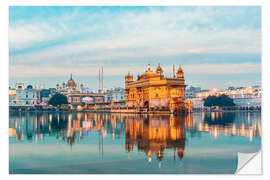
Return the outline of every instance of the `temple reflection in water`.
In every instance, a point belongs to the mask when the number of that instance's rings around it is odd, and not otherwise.
[[[161,161],[164,153],[164,149],[172,149],[177,152],[180,159],[182,159],[184,154],[185,142],[185,119],[180,117],[172,116],[174,115],[168,116],[162,116],[158,115],[148,116],[133,116],[129,116],[126,121],[126,149],[131,152],[136,144],[138,149],[138,150],[144,152],[148,157],[148,161],[151,162],[152,156],[155,154],[157,158]]]
[[[221,136],[240,136],[247,137],[251,142],[255,136],[261,136],[261,132],[260,113],[223,113],[219,112],[205,113],[195,113],[182,116],[164,115],[112,114],[74,113],[66,113],[24,112],[10,112],[9,136],[11,141],[24,141],[32,143],[38,143],[46,138],[50,136],[56,137],[56,144],[63,144],[67,143],[71,145],[78,143],[86,136],[96,136],[99,151],[103,153],[103,144],[104,138],[111,138],[112,142],[115,138],[125,140],[125,148],[128,153],[132,153],[135,147],[139,152],[144,152],[150,163],[154,157],[161,161],[166,155],[165,149],[173,150],[175,159],[177,155],[181,161],[184,156],[186,140],[195,136],[199,136],[203,133],[209,134],[215,139]]]

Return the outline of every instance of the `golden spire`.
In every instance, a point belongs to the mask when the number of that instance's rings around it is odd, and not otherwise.
[[[163,71],[160,65],[160,63],[159,63],[157,68],[156,71],[157,74],[162,75],[163,73]]]
[[[133,77],[130,73],[130,71],[127,72],[129,73],[125,76],[125,80],[128,81],[133,81]]]
[[[181,69],[181,65],[180,64],[177,72],[177,78],[183,78],[184,77],[184,73],[182,67]]]
[[[181,65],[179,65],[178,72],[179,74],[179,72],[183,72],[182,67],[181,69]]]

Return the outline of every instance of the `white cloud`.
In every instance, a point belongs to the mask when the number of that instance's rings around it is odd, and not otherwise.
[[[10,61],[12,65],[19,62],[30,64],[33,62],[43,62],[50,61],[48,62],[56,61],[66,63],[64,61],[72,58],[78,62],[85,62],[93,60],[107,60],[121,58],[140,58],[150,56],[155,56],[178,55],[188,53],[260,53],[260,33],[245,29],[239,29],[234,32],[222,31],[216,34],[201,33],[197,33],[181,31],[169,34],[162,30],[158,30],[134,37],[132,37],[128,34],[112,39],[106,39],[102,38],[93,41],[89,38],[79,41],[57,46],[50,47],[41,51],[38,51],[21,55],[11,56]],[[180,35],[185,33],[185,37]]]
[[[45,23],[33,24],[24,24],[20,23],[15,25],[9,26],[9,44],[11,49],[14,50],[18,50],[30,47],[39,43],[41,43],[44,41],[53,40],[53,38],[55,38],[60,35],[60,32],[49,24]]]
[[[261,64],[259,63],[243,63],[239,64],[211,64],[193,65],[184,65],[183,67],[188,74],[226,74],[244,74],[257,73],[261,73]]]
[[[58,41],[63,41],[69,38],[80,36],[79,40],[71,40],[62,44],[51,46],[38,50],[29,51],[28,53],[15,55],[11,53],[10,60],[10,74],[17,77],[22,77],[50,76],[61,75],[65,72],[78,72],[79,75],[95,75],[98,73],[95,67],[89,65],[91,61],[104,61],[114,59],[122,59],[137,58],[138,60],[148,57],[154,57],[175,55],[179,55],[187,53],[197,54],[204,53],[226,53],[231,54],[252,53],[261,54],[261,33],[259,29],[249,28],[245,26],[237,26],[233,28],[218,25],[214,20],[217,15],[223,15],[224,12],[213,8],[195,8],[195,11],[185,12],[180,11],[177,7],[172,7],[164,11],[155,9],[146,12],[128,11],[116,14],[111,14],[107,11],[101,11],[89,14],[88,12],[80,11],[75,10],[72,14],[64,14],[56,18],[49,18],[42,21],[25,21],[17,23],[11,23],[9,30],[9,40],[11,51],[22,50],[32,47],[30,46],[38,47],[40,43]],[[234,70],[242,67],[236,67],[232,64],[224,65],[213,65],[199,65],[185,66],[187,73],[193,73],[197,72],[204,73],[244,73],[242,69]],[[111,67],[106,69],[110,75],[117,74],[125,74],[127,69],[118,67]],[[261,64],[247,64],[243,64],[250,72],[259,72],[258,67]],[[131,68],[137,73],[143,71],[144,67]],[[240,11],[232,11],[231,14],[241,15]],[[198,26],[196,24],[204,24],[207,28]],[[43,67],[35,67],[40,63]],[[210,71],[206,68],[213,68]]]
[[[10,77],[14,78],[19,77],[49,77],[62,76],[68,72],[72,72],[78,76],[98,76],[98,67],[88,66],[79,66],[73,65],[75,66],[69,68],[65,67],[41,66],[34,66],[36,67],[30,66],[19,65],[17,66],[10,66]],[[261,64],[257,63],[243,63],[239,64],[203,64],[183,65],[182,67],[186,75],[197,74],[224,74],[222,75],[231,74],[244,74],[257,73],[261,73]],[[129,70],[135,77],[138,73],[142,74],[145,70],[147,68],[143,66],[121,67],[115,66],[113,67],[104,67],[104,73],[106,76],[111,75],[120,75],[124,76]],[[172,65],[163,67],[165,75],[171,75],[172,69]],[[151,68],[155,71],[155,66]]]

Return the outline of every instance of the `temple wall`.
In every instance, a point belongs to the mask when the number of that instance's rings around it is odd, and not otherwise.
[[[150,99],[149,102],[149,107],[154,107],[152,108],[157,107],[168,107],[168,98],[159,98],[157,99]]]
[[[144,101],[142,101],[139,103],[139,107],[144,107]]]
[[[135,107],[136,107],[136,102],[134,101],[126,101],[126,105],[128,108]]]
[[[184,99],[185,88],[184,79],[183,77],[179,78],[167,78],[160,74],[152,71],[151,72],[150,67],[147,71],[136,80],[131,82],[129,79],[131,75],[126,75],[126,106],[130,108],[133,107],[137,108],[140,107],[144,109],[148,107],[151,108],[162,108],[162,107],[175,109],[182,105],[181,97]],[[182,71],[180,67],[179,72],[181,75]]]

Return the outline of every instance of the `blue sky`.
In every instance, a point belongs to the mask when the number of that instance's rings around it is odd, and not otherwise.
[[[99,66],[104,66],[104,88],[124,86],[124,76],[129,71],[135,75],[144,72],[149,62],[154,70],[159,62],[168,76],[172,76],[172,64],[181,65],[185,73],[185,78],[188,85],[200,86],[204,88],[225,88],[229,86],[247,86],[261,83],[261,7],[256,7],[181,7],[173,6],[169,7],[9,7],[9,53],[10,57],[9,78],[10,86],[14,86],[15,82],[24,82],[28,84],[41,84],[47,87],[55,87],[56,83],[67,81],[71,72],[75,80],[94,90],[98,88],[98,70]]]

